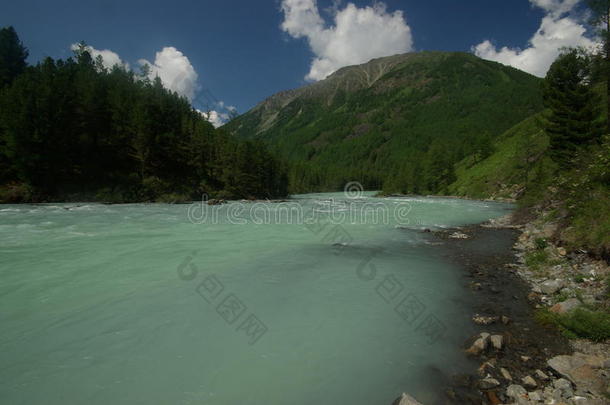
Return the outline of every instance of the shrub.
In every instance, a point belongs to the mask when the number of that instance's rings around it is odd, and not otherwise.
[[[525,260],[527,266],[534,270],[538,270],[542,266],[547,263],[548,259],[548,253],[543,250],[537,250],[539,251],[530,252],[526,254]]]
[[[547,309],[541,310],[536,312],[535,317],[538,322],[546,326],[553,325],[557,327],[563,335],[571,339],[580,338],[584,338],[599,342],[610,339],[610,313],[604,310],[591,310],[579,308],[566,314],[556,314],[551,312]]]
[[[548,245],[546,239],[542,238],[536,238],[535,241],[535,245],[538,250],[544,250]]]
[[[573,277],[573,281],[577,283],[583,283],[586,277],[582,274],[577,274]]]

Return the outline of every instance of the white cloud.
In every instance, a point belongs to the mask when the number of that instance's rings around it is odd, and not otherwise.
[[[227,111],[232,113],[237,112],[237,108],[236,107],[231,105],[227,105],[224,101],[220,101],[217,103],[220,108],[227,110]]]
[[[101,50],[96,49],[91,46],[86,46],[86,49],[90,54],[94,60],[100,55],[103,59],[103,65],[108,69],[112,69],[116,64],[129,70],[129,64],[122,61],[118,54],[112,51],[107,49]],[[79,50],[79,44],[76,43],[71,45],[70,49],[73,51]]]
[[[413,42],[410,28],[405,21],[402,11],[388,12],[384,3],[376,3],[372,6],[360,8],[351,3],[341,10],[335,5],[334,25],[327,27],[319,12],[316,0],[282,0],[281,8],[284,14],[284,20],[280,28],[294,38],[306,38],[312,51],[315,55],[306,80],[322,80],[340,68],[345,66],[364,63],[374,58],[409,52],[413,49]]]
[[[187,98],[190,102],[194,101],[196,93],[199,91],[198,80],[198,75],[194,68],[189,61],[188,57],[174,47],[164,47],[162,50],[156,53],[154,64],[145,59],[141,59],[137,62],[141,65],[148,65],[150,69],[150,73],[149,77],[153,79],[158,76],[165,87]],[[237,108],[222,101],[215,102],[217,108],[208,113],[198,110],[196,110],[216,127],[220,126],[230,119],[231,115],[237,112]],[[88,45],[86,48],[94,59],[99,55],[102,56],[104,66],[109,69],[118,64],[129,70],[130,68],[129,64],[122,61],[118,54],[110,50],[98,50]],[[70,48],[73,50],[79,49],[79,44],[72,44]]]
[[[208,112],[199,110],[197,110],[204,118],[204,119],[208,121],[216,128],[220,127],[227,122],[229,118],[229,114],[223,113],[217,112],[219,111],[212,110]]]
[[[580,0],[529,0],[533,5],[538,7],[544,10],[548,13],[555,16],[559,17],[565,13],[570,12],[578,4]]]
[[[141,65],[149,65],[151,78],[159,77],[166,88],[174,91],[192,101],[198,88],[197,79],[198,81],[198,75],[187,57],[181,52],[173,47],[164,47],[161,51],[156,53],[154,64],[144,59],[138,60]]]
[[[586,29],[575,16],[563,16],[573,11],[579,0],[529,0],[533,5],[542,8],[548,14],[543,18],[539,29],[530,40],[527,49],[519,49],[504,47],[499,49],[487,40],[473,47],[474,53],[481,58],[495,61],[515,67],[540,77],[544,77],[549,68],[564,47],[579,47],[592,48],[597,43],[586,36]]]

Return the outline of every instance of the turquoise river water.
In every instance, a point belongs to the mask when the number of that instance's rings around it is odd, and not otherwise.
[[[439,371],[448,375],[471,369],[458,348],[471,331],[468,296],[460,269],[443,257],[443,247],[419,229],[473,224],[508,213],[510,205],[440,198],[372,198],[370,194],[351,199],[340,193],[299,195],[287,203],[231,203],[221,206],[145,204],[111,205],[85,204],[0,205],[0,404],[210,404],[296,405],[315,404],[389,405],[404,390],[426,403],[435,402]]]

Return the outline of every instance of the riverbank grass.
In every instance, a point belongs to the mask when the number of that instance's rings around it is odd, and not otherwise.
[[[558,328],[563,335],[570,339],[586,338],[596,342],[602,342],[610,338],[610,313],[605,309],[578,308],[566,314],[557,314],[552,312],[546,308],[536,311],[536,317],[537,321],[546,326],[553,326]]]

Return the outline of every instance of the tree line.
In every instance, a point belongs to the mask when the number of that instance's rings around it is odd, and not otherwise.
[[[0,201],[10,202],[91,199],[115,202],[140,201],[177,201],[199,199],[205,193],[216,198],[273,198],[287,195],[288,167],[259,141],[239,141],[221,129],[216,129],[183,97],[165,88],[158,77],[151,80],[146,70],[136,73],[118,65],[106,69],[101,58],[93,59],[84,42],[80,44],[73,57],[58,61],[48,57],[33,66],[27,66],[28,51],[12,27],[0,29]]]

